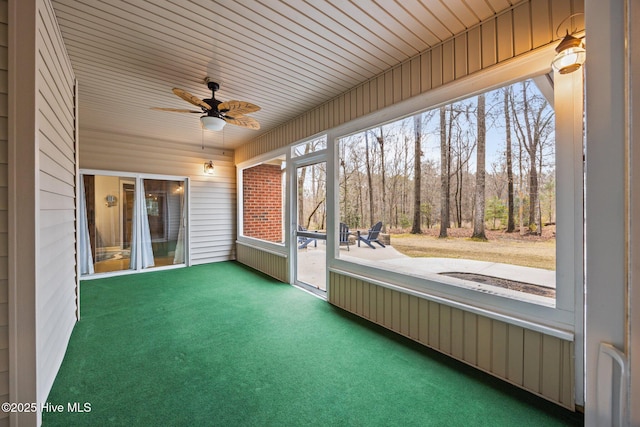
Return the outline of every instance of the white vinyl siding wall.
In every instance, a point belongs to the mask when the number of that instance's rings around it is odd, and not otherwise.
[[[45,402],[61,363],[76,319],[76,271],[75,208],[76,158],[75,78],[50,2],[43,0],[38,5],[37,40],[37,74],[36,78],[37,96],[37,159],[39,167],[37,199],[38,216],[36,304],[37,383],[38,402]]]
[[[180,176],[190,177],[189,208],[190,227],[189,244],[189,255],[191,265],[235,259],[236,213],[236,177],[232,150],[202,149],[199,141],[186,142],[182,144],[171,141],[154,140],[113,133],[107,133],[85,130],[80,133],[80,168],[83,169]],[[214,175],[205,175],[203,169],[204,162],[210,160],[214,161]]]
[[[9,367],[8,334],[8,210],[8,103],[8,7],[7,0],[1,0],[0,5],[0,403],[8,402],[9,398]],[[8,413],[0,412],[0,426],[8,425]]]

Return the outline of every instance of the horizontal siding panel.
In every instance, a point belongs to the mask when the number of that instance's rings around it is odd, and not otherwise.
[[[56,260],[49,257],[40,262],[38,268],[38,273],[48,278],[49,286],[41,286],[38,292],[37,301],[38,310],[41,310],[39,320],[42,320],[42,327],[46,323],[51,323],[59,316],[69,316],[74,317],[75,313],[75,297],[71,298],[70,295],[75,295],[75,280],[68,281],[70,277],[75,279],[75,251],[69,251],[63,256],[59,256]],[[70,286],[50,286],[54,283],[65,283]],[[66,308],[59,311],[55,310],[51,310],[51,307]],[[70,247],[63,244],[60,249],[67,249]]]
[[[74,198],[64,196],[46,191],[40,191],[40,203],[41,211],[54,210],[66,210],[74,208]],[[72,231],[75,233],[75,230]]]
[[[40,186],[41,190],[56,194],[70,198],[75,198],[75,186],[68,182],[66,182],[55,176],[53,176],[41,170],[39,173]]]
[[[39,143],[40,151],[54,162],[64,169],[70,171],[75,171],[75,161],[73,157],[74,152],[72,148],[60,144],[61,140],[61,136],[55,133],[48,120],[40,120],[41,125],[40,130],[42,137]],[[50,139],[50,135],[55,135],[55,139]]]
[[[38,106],[39,111],[43,120],[48,120],[56,130],[63,144],[69,144],[73,142],[73,127],[74,125],[73,108],[64,106],[63,102],[73,102],[72,93],[66,94],[62,94],[49,84],[57,77],[53,74],[49,73],[44,73],[40,75],[38,88],[41,101]],[[74,146],[69,145],[70,149]]]
[[[60,180],[70,183],[74,183],[75,169],[69,169],[63,166],[56,162],[48,156],[43,152],[41,151],[39,156],[40,168],[41,172],[44,172],[50,176],[55,177]],[[47,145],[46,143],[43,145]]]

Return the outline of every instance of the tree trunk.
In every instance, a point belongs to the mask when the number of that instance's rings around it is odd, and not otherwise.
[[[297,189],[298,207],[297,206],[298,212],[298,224],[304,226],[305,222],[304,207],[304,184],[306,177],[306,169],[307,168],[303,167],[298,169]]]
[[[365,131],[365,154],[367,177],[368,182],[369,202],[369,223],[372,224],[374,219],[374,191],[373,187],[372,176],[369,151],[369,139],[368,137],[369,133]]]
[[[524,120],[527,136],[524,141],[526,150],[529,156],[530,169],[529,174],[529,216],[528,221],[529,231],[533,231],[536,223],[536,210],[538,190],[537,167],[537,157],[536,155],[539,142],[537,136],[536,138],[537,130],[533,131],[531,127],[530,108],[526,83],[522,81],[523,106]],[[537,129],[538,123],[534,123]]]
[[[508,209],[507,232],[510,233],[515,231],[514,207],[514,188],[513,175],[512,154],[511,125],[509,103],[510,89],[506,88],[504,91],[504,103],[506,143],[506,162],[507,170],[508,192]]]
[[[536,214],[538,206],[538,171],[536,151],[536,147],[535,145],[529,149],[529,163],[532,165],[529,169],[529,231],[533,231],[533,228],[536,224]]]
[[[302,225],[305,224],[304,205],[304,184],[306,177],[306,167],[298,168],[297,190],[298,206],[298,225]],[[309,142],[305,146],[304,154],[307,154],[311,152],[311,147]]]
[[[462,157],[460,153],[457,157],[456,174],[456,188],[454,198],[455,203],[456,219],[456,224],[457,228],[462,228],[462,210],[463,176],[463,170]]]
[[[531,169],[529,172],[529,231],[533,231],[537,223],[536,218],[536,214],[538,211],[538,157],[536,154],[536,144],[531,147],[534,151],[529,150],[529,161],[531,164]],[[538,234],[539,230],[535,230],[535,234]]]
[[[340,163],[342,167],[343,171],[344,186],[343,191],[343,201],[342,205],[344,206],[344,213],[343,220],[348,223],[349,222],[348,193],[348,185],[346,164],[343,158]]]
[[[411,231],[412,234],[421,234],[421,161],[422,157],[421,144],[422,120],[421,114],[414,116],[414,145],[414,190],[413,223]]]
[[[385,161],[384,142],[383,130],[381,126],[379,129],[380,134],[377,138],[380,149],[380,157],[381,165],[380,165],[382,185],[381,193],[382,199],[381,208],[382,206],[382,213],[381,217],[382,223],[382,231],[386,232],[387,217],[386,216],[386,177],[385,168],[386,168]]]
[[[485,106],[485,96],[482,94],[478,96],[477,119],[477,161],[475,197],[474,228],[472,238],[487,240],[485,232],[485,197],[486,139]]]
[[[449,225],[449,178],[447,137],[446,118],[446,107],[440,107],[440,127],[441,169],[441,210],[440,229],[439,238],[447,238],[447,229]]]

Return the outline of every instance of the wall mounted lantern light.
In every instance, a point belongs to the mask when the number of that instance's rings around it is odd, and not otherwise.
[[[557,53],[552,62],[552,67],[561,74],[567,74],[578,70],[584,64],[586,57],[586,52],[583,40],[574,36],[570,35],[568,29],[565,36],[555,49]],[[577,13],[571,15],[561,22],[556,31],[556,36],[561,25],[569,19],[577,15],[581,15],[583,13]]]
[[[204,173],[208,175],[212,175],[214,172],[214,166],[213,161],[210,160],[210,161],[204,163]]]

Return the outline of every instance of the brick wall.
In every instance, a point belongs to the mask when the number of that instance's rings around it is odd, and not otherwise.
[[[248,237],[252,237],[274,242],[283,242],[283,222],[282,171],[279,165],[262,164],[243,171],[243,234]]]

